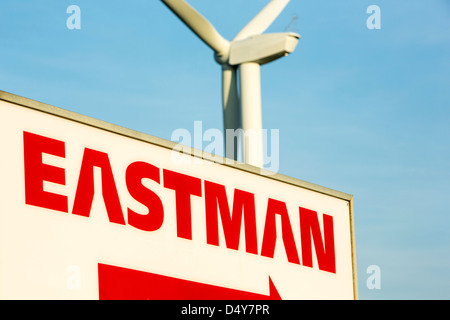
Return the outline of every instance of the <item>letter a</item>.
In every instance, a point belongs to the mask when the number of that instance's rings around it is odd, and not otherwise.
[[[367,274],[371,274],[368,278],[366,282],[367,288],[370,290],[377,289],[381,289],[381,271],[379,266],[375,265],[370,265],[367,269]]]
[[[74,201],[72,213],[81,216],[89,217],[93,202],[95,190],[94,181],[94,175],[93,171],[95,166],[101,168],[101,173],[102,193],[106,209],[110,222],[125,225],[125,221],[123,215],[119,197],[109,159],[108,154],[91,149],[85,148],[80,171],[79,178]]]
[[[79,6],[75,5],[71,5],[67,8],[66,13],[71,14],[73,14],[67,18],[66,24],[67,28],[71,30],[76,29],[81,29],[81,11]]]
[[[367,28],[371,30],[376,29],[381,29],[381,11],[379,6],[375,5],[371,5],[367,8],[367,12],[368,14],[372,13],[372,15],[368,18],[366,22]]]

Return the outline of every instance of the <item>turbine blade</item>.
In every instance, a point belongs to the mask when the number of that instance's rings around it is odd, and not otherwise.
[[[240,137],[235,135],[239,133],[236,130],[241,128],[241,115],[237,84],[237,68],[223,63],[222,68],[222,87],[223,109],[224,133],[224,137],[225,157],[236,160],[238,156],[238,148]]]
[[[221,53],[227,52],[229,47],[229,42],[220,35],[210,22],[186,2],[183,0],[161,0],[164,4],[188,26],[197,36],[216,52]]]
[[[263,33],[273,22],[283,10],[289,2],[291,0],[272,0],[237,34],[233,41],[241,40],[249,37],[255,35]]]

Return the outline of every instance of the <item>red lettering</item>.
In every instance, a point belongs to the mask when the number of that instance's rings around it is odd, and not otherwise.
[[[320,270],[336,273],[336,271],[334,237],[333,224],[333,217],[325,214],[323,216],[324,238],[323,242],[318,219],[317,212],[299,207],[300,214],[301,242],[303,265],[310,267],[313,267],[312,256],[312,249],[311,236],[313,240],[319,267]]]
[[[204,203],[206,227],[206,240],[208,245],[219,246],[219,218],[222,226],[226,247],[238,251],[241,240],[241,230],[245,233],[245,249],[247,253],[258,254],[258,243],[255,194],[234,188],[232,204],[228,199],[225,185],[204,180]],[[54,193],[44,190],[45,182],[66,186],[65,169],[44,163],[43,154],[65,159],[65,142],[23,131],[25,193],[25,203],[31,205],[68,213],[68,196]],[[90,216],[95,192],[94,179],[94,167],[100,168],[102,196],[109,222],[126,225],[109,158],[107,153],[85,148],[81,164],[72,213],[86,217]],[[147,209],[137,212],[127,207],[128,224],[143,231],[155,231],[162,227],[164,220],[164,206],[160,197],[144,183],[144,179],[151,180],[151,183],[161,184],[161,169],[146,162],[136,161],[127,166],[125,176],[126,186],[130,195]],[[323,213],[323,231],[320,227],[317,211],[299,207],[301,251],[303,266],[313,268],[313,250],[320,270],[336,274],[336,261],[333,217]],[[299,255],[295,241],[286,203],[269,197],[267,204],[267,208],[260,256],[274,258],[277,236],[277,222],[281,222],[282,239],[288,262],[300,265]],[[192,240],[192,217],[191,196],[202,197],[202,179],[172,171],[163,169],[164,187],[175,191],[176,222],[177,237]]]
[[[44,181],[65,185],[65,173],[64,169],[43,163],[42,153],[65,158],[65,142],[23,131],[24,153],[24,164],[25,186],[25,203],[31,205],[63,212],[68,212],[68,201],[66,196],[44,191]]]
[[[150,179],[160,184],[160,175],[159,168],[144,162],[134,162],[128,166],[126,173],[126,182],[129,193],[135,199],[148,208],[148,213],[144,215],[136,212],[128,208],[128,224],[145,231],[154,231],[160,228],[164,219],[164,212],[163,205],[159,197],[152,191],[145,187],[142,183],[142,179],[146,178]]]
[[[163,170],[164,182],[164,187],[175,190],[177,230],[177,236],[181,238],[192,240],[192,232],[191,209],[191,202],[190,195],[198,196],[202,196],[201,183],[201,179],[171,171],[165,169]]]
[[[284,202],[272,199],[269,198],[268,202],[265,225],[261,253],[262,256],[273,258],[274,254],[276,239],[276,225],[275,215],[277,214],[281,215],[282,237],[288,260],[290,263],[300,264],[296,246],[292,230],[286,205]]]
[[[218,246],[219,244],[218,221],[218,209],[219,209],[223,227],[227,248],[238,250],[240,237],[242,219],[244,218],[246,249],[248,253],[258,254],[257,242],[255,203],[254,194],[236,189],[235,188],[232,215],[230,214],[230,210],[227,199],[225,186],[207,181],[205,181],[205,199],[206,221],[207,243]]]
[[[89,217],[92,205],[94,194],[94,177],[93,168],[97,167],[101,168],[101,172],[102,194],[106,208],[109,220],[111,222],[119,224],[125,224],[120,202],[108,156],[109,154],[86,148],[85,149],[81,166],[79,178],[72,213],[81,216]]]

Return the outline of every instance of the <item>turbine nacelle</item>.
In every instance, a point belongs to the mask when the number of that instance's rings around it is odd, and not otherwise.
[[[294,51],[300,37],[298,34],[292,33],[272,33],[266,34],[255,35],[246,39],[232,42],[230,47],[229,64],[232,65],[237,65],[249,62],[254,62],[262,65],[270,62],[287,55]]]
[[[268,34],[255,35],[243,40],[232,41],[228,51],[215,52],[214,55],[216,62],[222,65],[227,64],[233,66],[249,62],[254,62],[262,65],[270,62],[287,55],[295,50],[300,37],[301,36],[295,33],[272,33]]]

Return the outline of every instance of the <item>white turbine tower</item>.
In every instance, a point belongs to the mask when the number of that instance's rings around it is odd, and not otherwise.
[[[237,145],[234,141],[234,137],[228,135],[230,129],[234,132],[238,129],[242,129],[243,133],[242,137],[244,162],[262,168],[263,164],[263,152],[262,127],[260,66],[284,56],[294,51],[300,36],[294,33],[281,33],[263,34],[285,7],[290,0],[272,0],[230,41],[223,38],[209,21],[183,0],[160,0],[189,27],[189,28],[215,52],[215,59],[222,67],[222,89],[225,147],[226,157],[237,160]],[[240,90],[238,91],[237,73],[239,69]],[[235,148],[230,148],[232,143]]]

